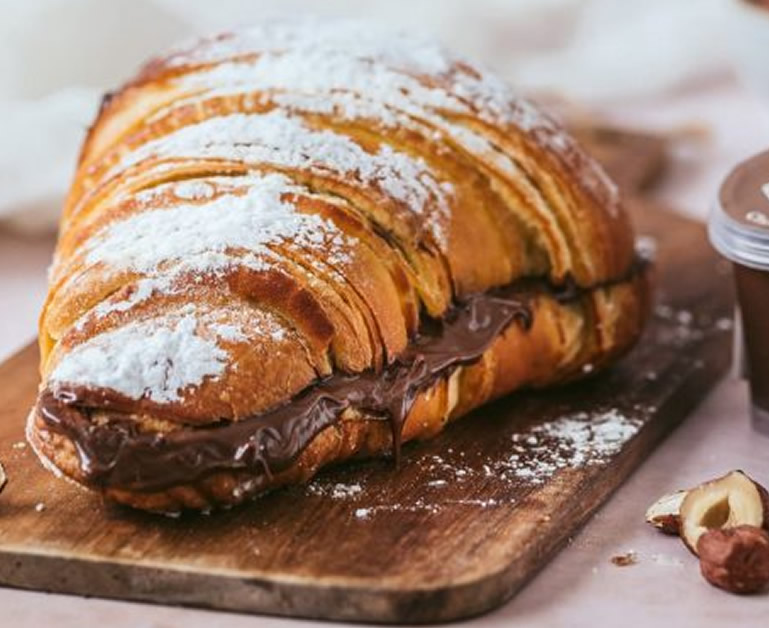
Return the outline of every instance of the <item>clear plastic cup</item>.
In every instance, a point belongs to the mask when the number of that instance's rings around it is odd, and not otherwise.
[[[708,230],[711,243],[725,257],[733,262],[734,273],[741,324],[742,335],[746,372],[750,385],[752,423],[758,431],[769,435],[769,150],[757,155],[738,165],[723,182],[709,220]]]

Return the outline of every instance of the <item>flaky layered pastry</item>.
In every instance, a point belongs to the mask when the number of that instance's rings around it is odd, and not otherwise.
[[[401,441],[433,436],[448,422],[491,399],[520,388],[548,386],[607,366],[637,340],[646,315],[649,292],[646,267],[635,258],[632,230],[613,184],[557,124],[515,95],[495,77],[430,42],[352,22],[276,22],[194,43],[148,64],[131,83],[106,98],[86,140],[63,215],[47,300],[40,319],[41,389],[28,423],[28,438],[46,465],[118,502],[144,509],[169,512],[235,504],[280,485],[305,481],[324,465],[352,457],[398,452]]]

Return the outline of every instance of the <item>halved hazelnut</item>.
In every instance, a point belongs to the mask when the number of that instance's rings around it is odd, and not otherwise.
[[[703,484],[687,492],[680,506],[680,533],[684,543],[697,555],[697,544],[701,536],[709,530],[735,527],[743,525],[765,528],[769,519],[769,497],[766,490],[741,471],[733,471],[722,477]]]
[[[702,575],[710,584],[734,593],[747,594],[761,591],[769,585],[769,534],[762,529],[747,525],[742,525],[733,528],[709,530],[700,536],[697,545]]]
[[[661,497],[647,509],[645,516],[646,521],[665,534],[678,535],[680,531],[680,511],[681,505],[688,492],[685,490],[680,490],[673,493],[667,494]]]

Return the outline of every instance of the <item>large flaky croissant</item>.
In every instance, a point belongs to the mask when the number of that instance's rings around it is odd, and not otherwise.
[[[149,510],[169,512],[236,504],[276,486],[304,481],[324,465],[351,457],[398,451],[401,440],[425,438],[484,402],[522,387],[543,387],[604,367],[629,348],[640,334],[650,301],[647,267],[635,257],[632,230],[613,184],[560,127],[489,74],[428,41],[349,21],[272,23],[202,41],[150,62],[131,83],[106,98],[86,141],[63,214],[48,296],[40,321],[41,389],[28,423],[28,438],[46,465],[116,501]]]

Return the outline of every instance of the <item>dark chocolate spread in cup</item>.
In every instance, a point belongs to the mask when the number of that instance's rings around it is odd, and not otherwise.
[[[711,239],[718,250],[734,262],[735,281],[741,316],[753,408],[754,423],[762,430],[769,429],[769,150],[738,165],[725,180],[720,190],[717,207],[711,219],[710,228]]]

